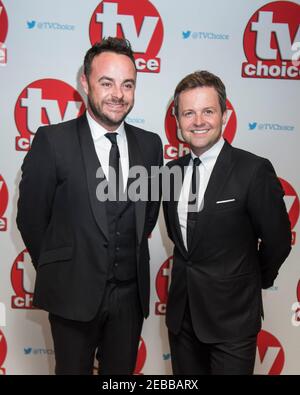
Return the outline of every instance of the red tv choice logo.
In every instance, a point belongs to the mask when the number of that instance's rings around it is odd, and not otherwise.
[[[281,344],[277,338],[273,335],[267,331],[261,330],[258,335],[257,340],[257,349],[255,365],[255,374],[272,375],[279,375],[282,371],[285,361],[285,357],[284,350]]]
[[[7,208],[8,202],[8,189],[6,184],[1,174],[0,175],[0,231],[6,231],[7,229],[7,220],[4,216]]]
[[[166,113],[165,120],[165,128],[166,136],[169,142],[164,148],[164,159],[176,159],[189,153],[190,151],[188,144],[186,144],[183,138],[180,130],[177,126],[174,109],[174,101],[172,101],[169,106]],[[226,104],[227,108],[227,117],[225,125],[223,127],[223,137],[230,143],[232,142],[235,136],[237,127],[237,119],[235,111],[232,105],[227,98]]]
[[[300,69],[299,62],[294,62],[295,51],[293,50],[300,40],[300,5],[289,1],[276,1],[267,4],[258,9],[251,17],[245,29],[243,43],[244,47],[244,51],[247,61],[242,64],[242,76],[246,78],[262,78],[285,79],[300,79]]]
[[[289,219],[291,224],[291,229],[293,230],[297,223],[299,216],[300,207],[299,202],[299,198],[295,190],[286,180],[279,178],[279,180],[284,190],[285,194],[284,198],[287,210],[289,215]],[[296,232],[292,230],[292,244],[293,246],[296,242]]]
[[[85,111],[85,105],[81,96],[72,86],[63,81],[55,79],[41,79],[31,83],[23,89],[18,98],[15,107],[15,122],[20,135],[16,137],[16,151],[29,151],[35,133],[40,126],[58,123],[78,117]]]
[[[11,307],[15,309],[35,309],[32,304],[33,296],[33,283],[35,275],[34,269],[31,260],[30,256],[26,249],[18,255],[13,264],[11,271],[11,281],[13,289],[15,294],[12,296],[11,303]]]
[[[7,343],[3,333],[0,328],[0,375],[3,374],[1,375],[5,374],[5,369],[3,366],[4,363],[7,355]]]
[[[138,352],[136,364],[134,372],[135,375],[143,375],[142,370],[146,361],[147,354],[146,345],[142,337],[140,339]]]
[[[300,281],[299,279],[296,290],[297,302],[293,303],[292,307],[291,309],[293,314],[292,315],[291,321],[292,325],[297,327],[300,326]]]
[[[89,30],[90,41],[92,45],[96,42],[100,41],[103,37],[114,36],[128,39],[132,46],[135,56],[137,71],[142,72],[159,73],[160,69],[160,60],[157,56],[160,50],[163,40],[163,25],[160,15],[155,7],[147,0],[106,0],[99,3],[94,12],[91,18]]]
[[[1,0],[0,1],[0,65],[6,65],[7,61],[7,51],[6,47],[4,43],[7,35],[8,29],[8,19],[6,11],[4,6]]]
[[[171,256],[163,263],[158,272],[156,278],[156,290],[159,300],[159,301],[155,303],[155,315],[166,315],[166,307],[169,289],[171,281],[171,275],[173,264],[173,256]]]

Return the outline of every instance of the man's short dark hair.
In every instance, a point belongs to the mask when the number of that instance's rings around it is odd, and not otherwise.
[[[175,90],[174,95],[174,103],[175,115],[178,116],[178,102],[179,96],[181,92],[193,89],[199,87],[214,87],[217,91],[222,114],[226,111],[226,91],[225,87],[223,83],[219,77],[207,71],[197,71],[184,77],[178,84]]]
[[[96,42],[87,52],[84,59],[84,74],[88,77],[91,71],[91,65],[94,57],[104,52],[112,52],[117,54],[121,54],[129,57],[133,63],[136,69],[134,54],[132,50],[130,42],[126,39],[114,37],[104,38],[101,42]]]

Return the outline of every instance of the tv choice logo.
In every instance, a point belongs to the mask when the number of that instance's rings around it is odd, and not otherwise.
[[[189,153],[190,151],[189,145],[185,143],[180,130],[177,126],[175,115],[174,106],[174,101],[171,101],[166,113],[165,120],[165,128],[166,136],[169,142],[170,143],[164,146],[164,159],[176,159]],[[226,103],[227,109],[227,117],[225,125],[223,127],[223,137],[230,143],[232,142],[235,136],[237,128],[237,120],[236,113],[230,101],[227,99]]]
[[[285,180],[281,178],[279,178],[279,180],[281,184],[285,194],[284,199],[289,216],[290,224],[291,222],[292,236],[292,245],[295,245],[296,241],[296,232],[294,231],[293,230],[297,223],[299,218],[299,213],[300,209],[299,200],[297,193],[290,183]]]
[[[247,78],[295,79],[296,80],[300,79],[300,62],[295,61],[300,54],[296,52],[299,47],[300,37],[300,5],[290,1],[276,1],[264,5],[252,15],[245,29],[243,41],[244,51],[247,61],[242,64],[242,77]]]
[[[135,367],[134,372],[135,375],[143,375],[142,370],[144,367],[146,361],[147,355],[146,343],[145,342],[142,337],[140,339],[138,353]]]
[[[166,307],[169,289],[171,281],[171,276],[173,264],[173,256],[171,256],[163,263],[158,272],[156,278],[156,290],[159,301],[155,303],[155,315],[166,315]]]
[[[0,43],[0,66],[5,66],[7,63],[7,49],[5,44],[1,42]]]
[[[0,0],[0,42],[4,43],[8,32],[8,18],[7,13],[2,1]]]
[[[149,0],[106,0],[100,2],[93,13],[90,22],[89,31],[90,41],[92,45],[103,38],[110,36],[115,36],[128,39],[130,42],[134,51],[137,70],[140,72],[160,73],[160,60],[157,56],[160,50],[163,40],[163,25],[161,17],[157,10]]]
[[[5,337],[3,333],[0,328],[0,375],[6,373],[5,368],[3,367],[7,354],[7,343]]]
[[[6,231],[7,229],[7,220],[4,216],[8,205],[8,197],[9,199],[8,189],[5,181],[1,174],[0,175],[0,231]]]
[[[299,66],[300,64],[300,42],[294,42],[294,44],[292,46],[293,55],[292,56],[292,62],[294,66]]]
[[[264,330],[261,330],[258,335],[257,340],[257,348],[255,366],[254,374],[273,375],[280,375],[283,369],[285,362],[285,355],[284,350],[279,340],[272,334]]]
[[[2,1],[0,0],[0,65],[5,66],[7,63],[7,49],[5,44],[5,40],[8,32],[8,20],[7,13]]]
[[[300,301],[293,303],[291,310],[292,310],[292,316],[291,321],[292,325],[296,327],[300,326]]]
[[[32,264],[30,256],[26,249],[18,255],[14,262],[12,266],[11,273],[11,282],[14,292],[14,294],[11,299],[11,307],[14,309],[35,309],[32,304],[33,296],[33,284],[35,276],[35,272]]]
[[[54,124],[69,120],[78,117],[84,113],[85,109],[85,105],[83,100],[79,93],[71,86],[62,80],[46,78],[34,81],[25,87],[20,94],[16,102],[15,109],[15,122],[20,135],[16,137],[16,151],[27,151],[30,149],[34,135],[39,126]]]
[[[292,307],[291,309],[293,314],[292,315],[291,321],[292,325],[297,327],[300,326],[300,281],[299,279],[296,290],[297,302],[293,303]]]

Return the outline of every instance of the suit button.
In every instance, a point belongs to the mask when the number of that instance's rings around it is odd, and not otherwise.
[[[119,247],[116,247],[116,248],[117,253],[120,249]]]
[[[116,234],[118,236],[120,236],[120,232],[117,231]]]
[[[114,263],[114,267],[118,267],[118,263]]]

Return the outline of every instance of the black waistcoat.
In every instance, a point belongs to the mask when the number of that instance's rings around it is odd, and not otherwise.
[[[106,201],[106,207],[109,236],[108,248],[110,260],[109,274],[108,279],[113,280],[124,281],[132,279],[136,277],[137,266],[136,249],[136,223],[134,202],[130,201],[120,202],[112,202]]]

